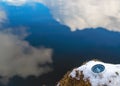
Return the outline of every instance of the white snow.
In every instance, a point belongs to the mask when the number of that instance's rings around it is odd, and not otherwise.
[[[91,60],[93,61],[90,61],[83,65],[75,69],[73,69],[73,70],[70,74],[71,77],[76,79],[79,80],[80,78],[81,77],[76,77],[76,71],[80,72],[79,73],[79,75],[82,71],[83,72],[84,78],[84,80],[89,80],[92,86],[120,86],[120,64],[116,64],[115,66],[115,64],[111,64],[98,61]],[[95,73],[90,69],[95,65],[97,64],[101,64],[105,66],[105,70],[103,72],[99,73]]]

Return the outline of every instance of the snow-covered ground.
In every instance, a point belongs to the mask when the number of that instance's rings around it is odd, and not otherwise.
[[[76,73],[78,72],[80,76],[81,72],[82,72],[84,76],[84,80],[89,80],[92,86],[120,86],[120,64],[116,64],[115,66],[115,64],[111,64],[98,61],[97,61],[91,60],[93,61],[90,61],[83,65],[75,69],[73,69],[73,70],[70,74],[71,77],[76,79],[78,80],[81,78],[75,75],[77,75]],[[105,67],[104,71],[103,71],[99,73],[95,73],[92,71],[92,67],[95,65],[98,65],[96,64],[100,64],[104,66]]]

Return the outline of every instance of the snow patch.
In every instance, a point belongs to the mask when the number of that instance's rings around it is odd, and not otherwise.
[[[89,80],[92,86],[120,86],[120,64],[116,64],[115,66],[115,64],[111,64],[98,61],[90,61],[85,64],[73,70],[70,74],[71,77],[77,79],[78,80],[81,78],[76,76],[76,71],[79,72],[80,75],[81,73],[82,72],[84,76],[84,80]],[[105,70],[103,72],[99,73],[95,73],[91,70],[94,65],[97,65],[95,64],[100,64],[105,66]]]

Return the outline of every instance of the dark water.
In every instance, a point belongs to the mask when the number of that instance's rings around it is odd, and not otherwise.
[[[93,29],[91,28],[79,31],[71,32],[69,27],[60,24],[53,19],[49,11],[49,9],[42,5],[38,4],[36,6],[37,9],[32,9],[32,7],[28,5],[29,6],[24,6],[17,8],[16,8],[12,6],[8,6],[4,7],[8,10],[6,10],[9,15],[8,16],[10,20],[10,24],[9,24],[4,27],[13,27],[24,26],[29,27],[28,32],[32,33],[27,37],[25,39],[33,46],[37,47],[44,46],[44,47],[53,49],[53,54],[52,58],[53,60],[53,64],[52,66],[54,70],[53,71],[38,77],[32,76],[27,77],[29,78],[24,79],[18,76],[14,76],[14,77],[10,79],[8,86],[43,86],[41,85],[45,84],[48,86],[54,86],[67,71],[72,69],[72,68],[80,66],[83,62],[93,59],[98,59],[107,62],[116,63],[120,63],[120,33],[108,31],[103,28],[99,28]],[[0,86],[3,86],[2,83]]]
[[[120,61],[120,35],[119,33],[111,32],[105,30],[101,28],[97,28],[96,30],[87,30],[72,32],[68,31],[68,29],[67,28],[62,30],[61,29],[57,29],[56,31],[53,30],[49,27],[52,31],[51,30],[52,34],[48,32],[50,32],[51,31],[45,32],[43,31],[44,34],[43,35],[41,30],[41,34],[33,34],[26,39],[27,40],[34,46],[38,46],[42,45],[49,48],[52,48],[54,52],[53,55],[53,60],[54,64],[53,65],[54,71],[45,75],[41,76],[39,79],[45,83],[51,84],[52,82],[56,83],[55,82],[60,79],[63,74],[68,70],[70,70],[75,67],[79,66],[84,62],[93,59],[98,59],[107,62],[115,63],[119,63]],[[35,31],[38,32],[40,31]],[[47,78],[50,77],[49,79]]]

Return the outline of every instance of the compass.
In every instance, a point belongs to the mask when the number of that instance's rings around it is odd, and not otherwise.
[[[105,66],[101,64],[97,64],[93,66],[91,70],[95,73],[100,73],[104,71],[105,70]]]

